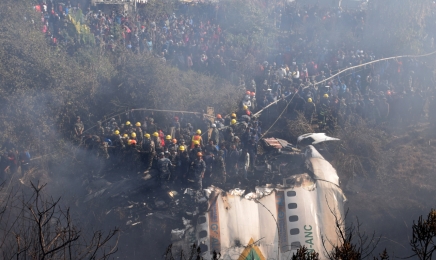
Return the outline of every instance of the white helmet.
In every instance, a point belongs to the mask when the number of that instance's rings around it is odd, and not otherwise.
[[[212,128],[216,128],[216,124],[212,124],[212,126],[211,124]]]

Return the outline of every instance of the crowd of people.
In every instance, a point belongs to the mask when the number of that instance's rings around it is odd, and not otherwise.
[[[382,58],[371,51],[342,44],[332,44],[326,39],[322,39],[312,25],[321,23],[327,31],[339,26],[360,38],[367,22],[365,9],[322,8],[316,5],[299,7],[295,5],[275,6],[274,22],[281,35],[273,40],[271,51],[266,52],[254,43],[240,44],[230,41],[219,23],[221,14],[225,12],[219,2],[208,6],[206,14],[192,15],[180,8],[179,14],[167,14],[155,19],[137,13],[133,15],[116,10],[106,13],[99,10],[87,9],[81,22],[88,25],[98,44],[104,50],[113,50],[117,47],[127,48],[135,52],[150,52],[166,63],[177,66],[182,69],[213,72],[227,78],[235,78],[237,63],[249,54],[253,55],[258,61],[250,76],[238,74],[236,85],[243,86],[247,91],[240,105],[240,111],[224,118],[217,114],[215,119],[199,119],[202,123],[190,123],[187,116],[175,116],[170,128],[159,128],[151,115],[139,121],[131,117],[109,121],[106,125],[100,125],[97,132],[85,139],[86,146],[96,151],[99,157],[110,158],[116,166],[122,162],[132,167],[140,167],[133,161],[142,161],[144,170],[153,167],[159,170],[162,182],[175,178],[181,180],[194,180],[201,188],[202,176],[214,176],[213,181],[226,182],[226,176],[246,179],[255,166],[257,141],[261,136],[261,122],[256,118],[252,118],[251,114],[275,102],[267,111],[286,112],[291,115],[301,112],[310,125],[317,123],[320,130],[344,127],[363,121],[372,126],[384,123],[405,126],[418,123],[427,105],[430,119],[435,122],[436,101],[432,87],[435,82],[433,71],[424,60],[411,58],[393,59],[362,66],[357,66]],[[68,22],[67,15],[82,10],[68,3],[62,4],[56,1],[38,4],[35,8],[42,16],[42,30],[53,44],[69,41],[66,29]],[[83,126],[79,117],[73,132],[78,138],[83,135]],[[427,48],[434,51],[434,34],[429,34]],[[266,111],[259,118],[266,123],[274,116]],[[358,67],[334,77],[337,72],[354,66]],[[434,12],[429,19],[436,19]]]
[[[206,115],[186,116],[174,116],[172,122],[159,125],[155,122],[152,114],[146,116],[140,121],[122,121],[112,118],[104,123],[98,122],[97,127],[90,133],[84,132],[84,125],[79,116],[73,128],[73,135],[85,148],[112,167],[127,166],[128,170],[144,172],[154,169],[158,172],[159,179],[162,185],[168,185],[168,182],[178,182],[186,184],[190,181],[195,183],[198,189],[202,188],[203,178],[207,183],[226,184],[227,177],[241,181],[248,180],[249,174],[254,172],[257,153],[257,145],[261,135],[261,122],[253,116],[247,105],[241,104],[241,109],[227,116],[217,114],[215,118]],[[139,113],[131,112],[125,117],[129,120],[139,117]],[[247,92],[243,103],[250,99],[251,92]]]

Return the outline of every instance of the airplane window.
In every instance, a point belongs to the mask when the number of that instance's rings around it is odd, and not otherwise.
[[[289,216],[289,220],[290,222],[294,222],[298,221],[298,216],[296,215],[292,215],[294,216]]]
[[[296,192],[294,191],[287,191],[287,196],[290,197],[296,196]]]
[[[299,229],[297,228],[293,228],[295,229],[291,229],[290,232],[291,235],[298,235],[299,233]]]
[[[297,241],[298,242],[292,242],[291,245],[291,250],[296,250],[300,248],[301,244],[301,243]]]
[[[199,232],[199,237],[202,238],[207,237],[207,231],[204,230]]]
[[[208,246],[207,245],[202,243],[201,245],[200,243],[200,249],[202,253],[205,252],[209,251],[208,250]]]
[[[288,205],[288,209],[296,209],[297,208],[297,204],[295,203],[289,203]]]
[[[198,218],[198,224],[202,224],[206,222],[206,217],[202,216]]]

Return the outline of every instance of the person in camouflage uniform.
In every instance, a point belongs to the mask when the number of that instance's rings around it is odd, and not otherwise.
[[[80,138],[82,136],[84,129],[84,125],[81,120],[79,115],[78,117],[77,115],[76,120],[76,121],[74,125],[74,136],[78,138]]]
[[[142,145],[143,160],[146,170],[148,170],[151,168],[153,159],[155,155],[155,144],[151,137],[148,133],[144,135],[144,139]]]
[[[214,162],[213,171],[213,175],[214,175],[216,180],[221,183],[224,184],[226,183],[226,166],[224,158],[223,159],[224,152],[225,151],[221,150],[219,152],[218,150],[218,155],[215,159]]]
[[[192,162],[192,167],[193,169],[196,186],[196,187],[198,190],[202,190],[202,185],[204,176],[206,169],[206,164],[202,157],[203,156],[202,152],[198,152],[197,154],[197,158]]]
[[[167,185],[169,181],[171,176],[170,167],[172,167],[173,166],[170,160],[171,159],[169,159],[165,157],[163,152],[162,152],[159,154],[159,158],[157,162],[157,167],[159,174],[159,181],[160,187],[165,188]]]
[[[104,138],[105,134],[105,130],[103,126],[102,127],[102,123],[103,122],[99,121],[97,123],[96,135],[100,137],[102,139]]]
[[[135,127],[134,131],[136,134],[137,145],[140,146],[141,146],[144,139],[143,138],[143,132],[141,127],[141,123],[139,122],[138,121],[135,125]]]

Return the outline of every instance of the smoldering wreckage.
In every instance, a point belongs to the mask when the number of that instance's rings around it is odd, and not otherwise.
[[[120,225],[126,227],[127,231],[141,228],[154,219],[171,223],[172,227],[167,241],[172,244],[172,250],[179,252],[183,249],[186,253],[193,244],[200,245],[203,259],[211,259],[214,251],[221,253],[221,259],[289,259],[301,245],[320,253],[321,260],[327,250],[331,250],[333,245],[340,243],[335,222],[343,220],[345,197],[339,185],[339,178],[335,169],[322,155],[325,141],[339,140],[320,133],[300,135],[296,147],[284,140],[273,138],[265,138],[260,141],[259,161],[264,163],[256,167],[255,172],[262,178],[249,185],[241,185],[229,190],[213,186],[199,191],[189,188],[171,188],[157,191],[153,188],[158,180],[157,172],[151,170],[135,178],[123,180],[111,183],[102,178],[96,189],[85,198],[84,203],[94,203],[105,206],[106,217],[111,217],[120,221]]]

